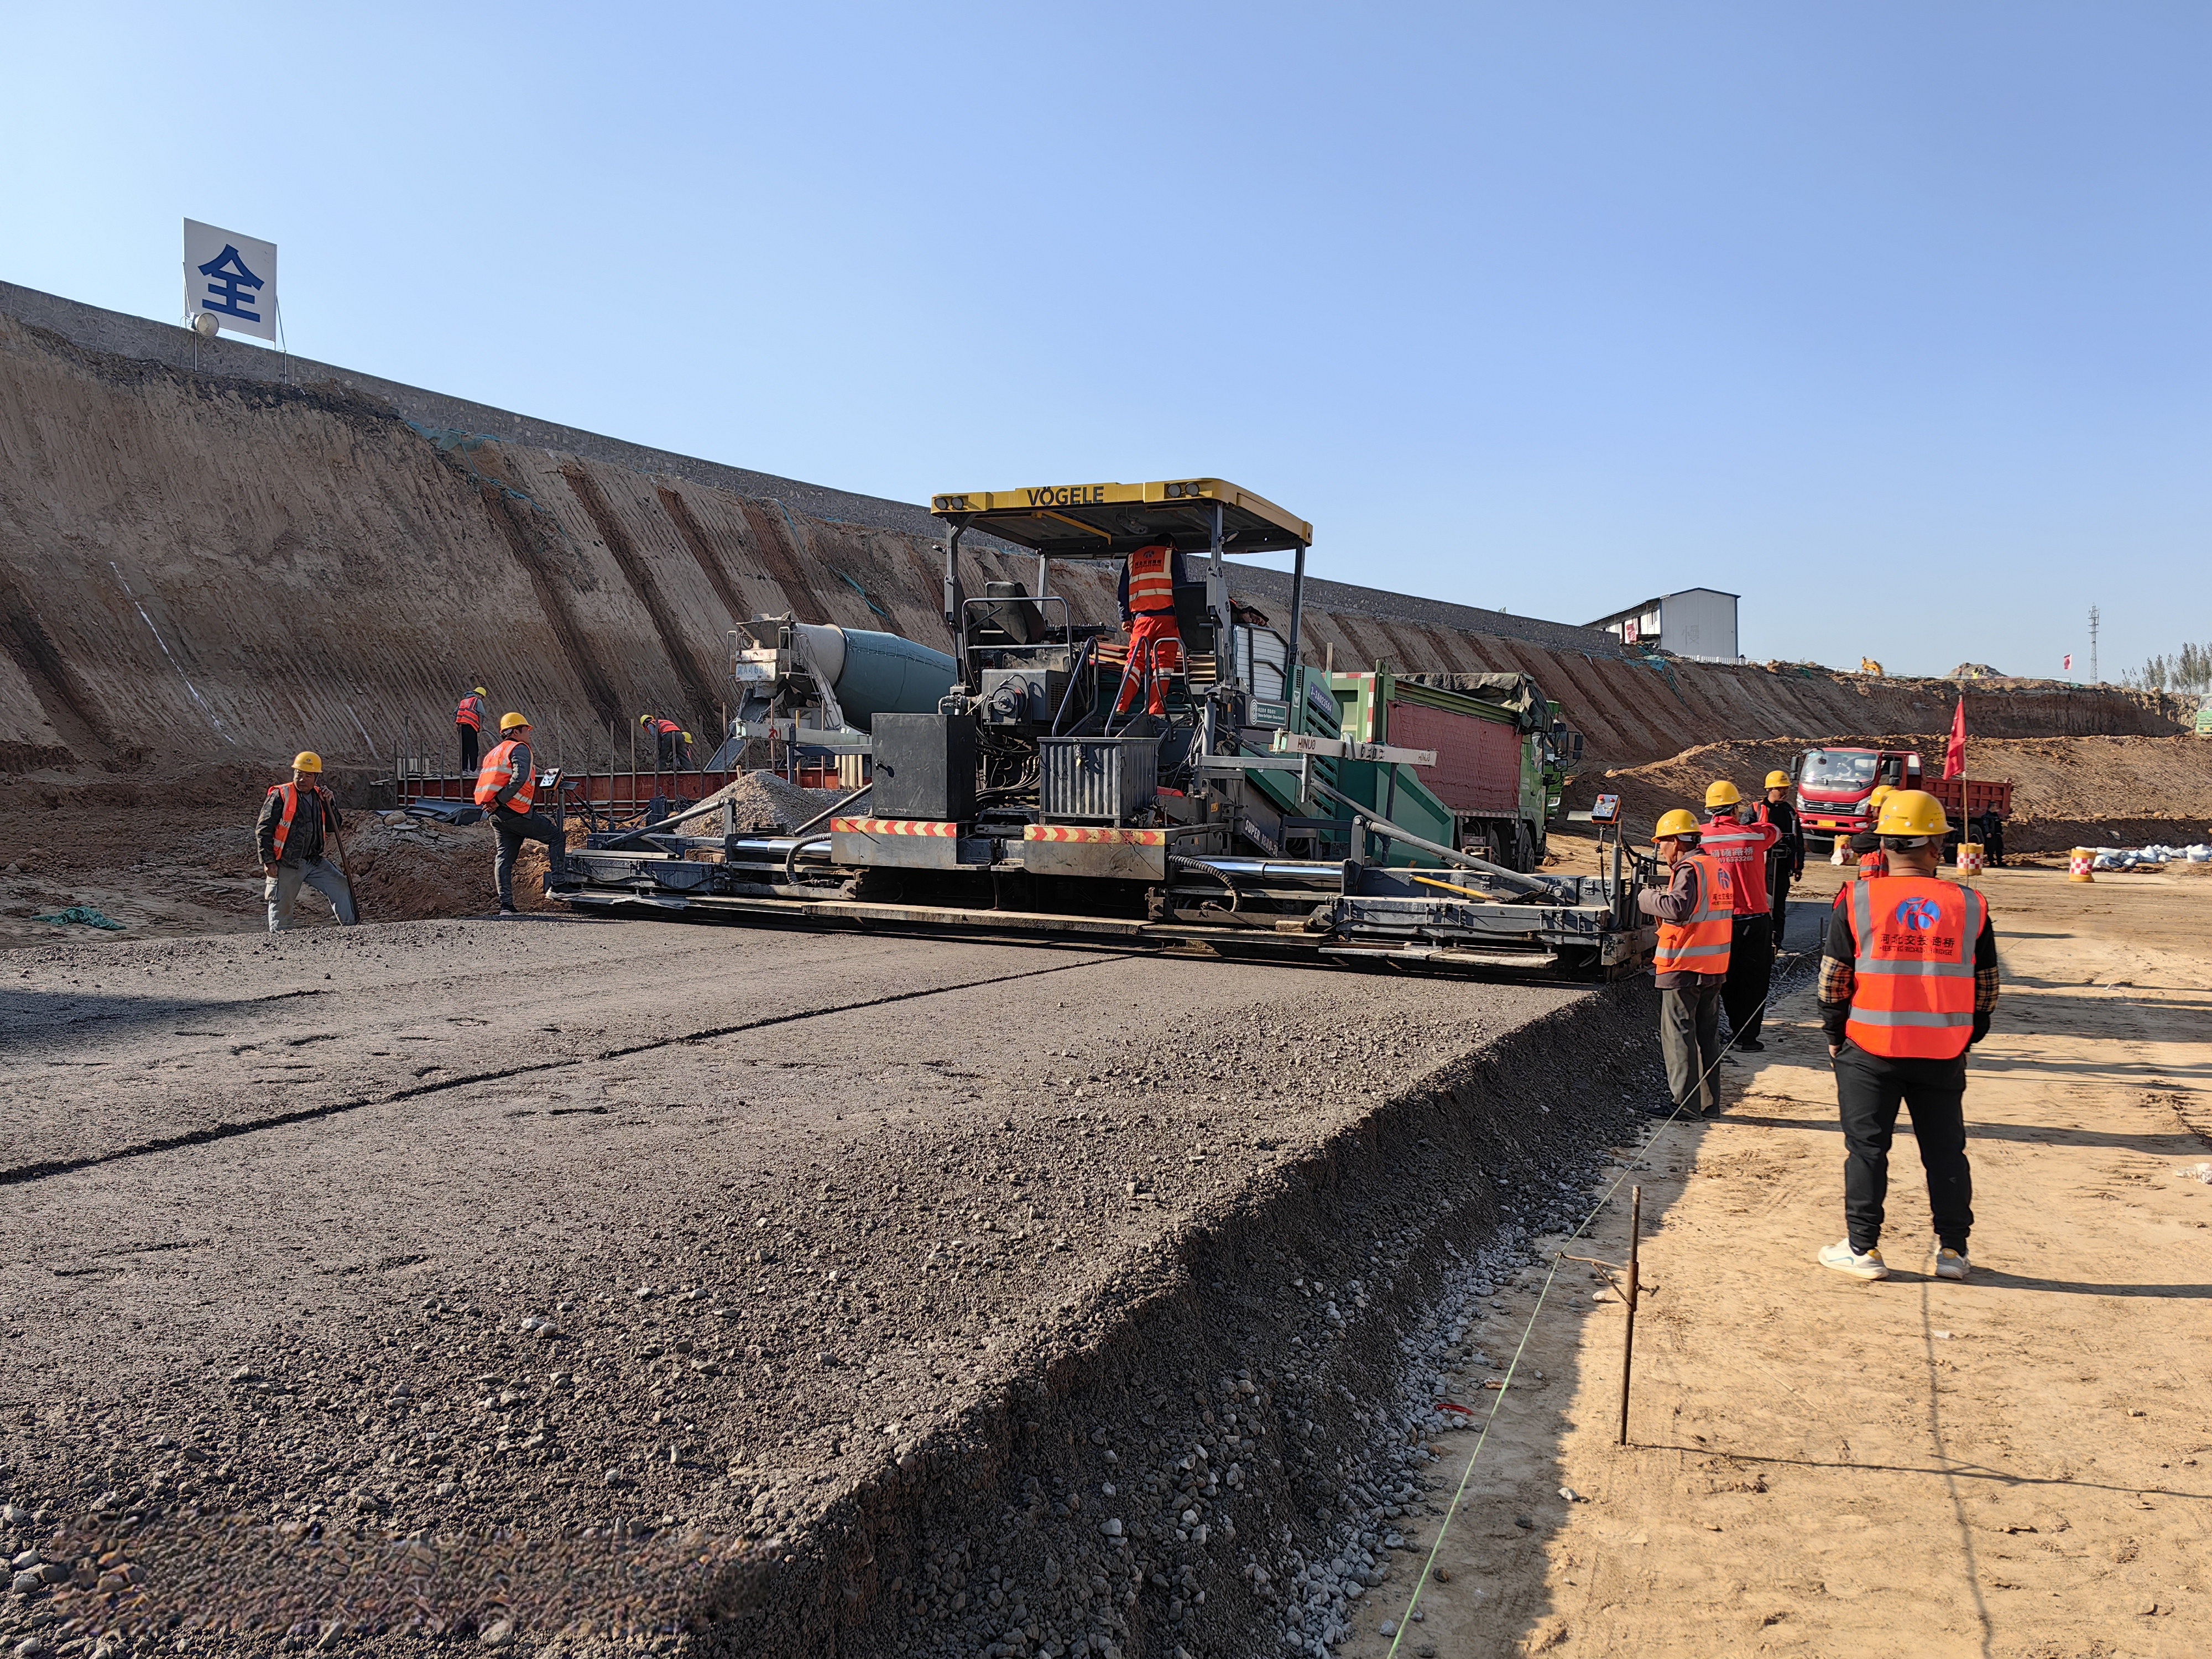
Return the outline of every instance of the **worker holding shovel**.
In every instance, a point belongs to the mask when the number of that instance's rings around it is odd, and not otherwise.
[[[322,761],[315,751],[302,751],[295,757],[291,781],[269,789],[257,822],[257,845],[263,872],[270,932],[290,930],[301,886],[311,885],[329,898],[339,926],[355,925],[357,916],[350,884],[342,867],[324,856],[326,834],[334,843],[340,831],[340,816],[332,797],[321,785]]]

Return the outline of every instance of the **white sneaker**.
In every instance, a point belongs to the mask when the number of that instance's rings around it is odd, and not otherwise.
[[[1936,1273],[1940,1278],[1955,1280],[1965,1280],[1971,1272],[1971,1262],[1965,1253],[1946,1247],[1940,1249],[1936,1262]]]
[[[1877,1247],[1863,1254],[1853,1252],[1846,1239],[1821,1249],[1817,1259],[1820,1265],[1864,1280],[1885,1279],[1890,1273]]]

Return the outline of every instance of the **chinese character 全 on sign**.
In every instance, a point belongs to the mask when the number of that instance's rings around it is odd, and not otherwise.
[[[274,244],[187,219],[184,222],[185,298],[187,315],[206,313],[215,317],[223,330],[274,342],[277,339],[276,249]]]

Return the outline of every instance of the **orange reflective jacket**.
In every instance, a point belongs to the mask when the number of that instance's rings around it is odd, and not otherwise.
[[[1139,549],[1127,556],[1128,608],[1134,614],[1169,612],[1174,609],[1173,551],[1167,546],[1151,546]]]
[[[1700,851],[1686,854],[1698,875],[1698,908],[1686,923],[1660,922],[1654,965],[1656,974],[1690,973],[1711,975],[1726,975],[1729,964],[1734,904],[1733,884],[1728,868],[1714,857]]]
[[[472,694],[463,698],[457,708],[454,724],[480,731],[487,712],[482,700]]]
[[[1953,1059],[1963,1054],[1971,1038],[1975,1007],[1974,961],[1976,944],[1986,916],[1985,901],[1972,888],[1922,877],[1875,877],[1852,884],[1848,913],[1856,949],[1855,983],[1846,1030],[1848,1039],[1866,1053],[1894,1058]]]
[[[283,803],[282,815],[274,830],[273,842],[275,861],[281,862],[297,814],[301,792],[298,786],[289,782],[270,787],[270,794],[281,796]],[[317,802],[317,811],[320,810],[323,793],[319,787],[311,786],[307,792]]]
[[[509,781],[520,778],[519,786],[506,804],[510,810],[526,814],[532,810],[535,787],[534,769],[526,761],[518,760],[517,751],[524,746],[512,738],[497,744],[483,760],[474,793],[475,803],[488,809],[493,807]]]

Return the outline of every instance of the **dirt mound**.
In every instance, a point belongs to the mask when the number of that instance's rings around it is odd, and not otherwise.
[[[1970,739],[1966,771],[1972,777],[2014,782],[2014,817],[2006,832],[2008,851],[2053,850],[2090,842],[2122,846],[2204,840],[2204,826],[2212,820],[2212,742],[2191,737],[2084,737]],[[1767,742],[1705,744],[1688,748],[1666,760],[1577,779],[1570,804],[1583,807],[1599,792],[1620,793],[1632,833],[1642,833],[1665,811],[1675,806],[1700,807],[1705,786],[1719,777],[1732,780],[1748,795],[1769,769],[1786,770],[1807,748],[1826,745],[1917,748],[1931,770],[1941,771],[1942,739],[1891,735],[1784,738]]]

